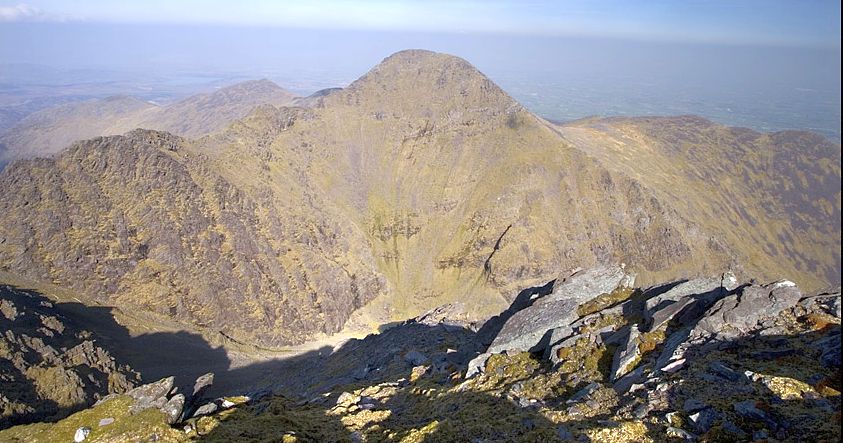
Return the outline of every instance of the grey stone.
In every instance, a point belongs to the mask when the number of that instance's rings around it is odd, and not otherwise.
[[[815,349],[821,353],[820,360],[823,365],[828,367],[837,368],[841,367],[841,334],[839,329],[829,335],[818,340],[812,343],[811,347]]]
[[[199,399],[207,389],[209,387],[213,384],[214,380],[214,373],[210,372],[197,378],[194,385],[192,396],[193,399]]]
[[[799,304],[810,312],[818,312],[818,311],[841,318],[841,295],[839,291],[836,292],[826,293],[804,297]]]
[[[572,345],[580,335],[573,335],[573,328],[570,326],[564,326],[564,327],[552,329],[549,334],[548,345],[544,353],[543,357],[549,360],[555,364],[559,363],[558,354],[559,349]]]
[[[640,366],[622,377],[613,384],[613,388],[617,393],[622,395],[630,391],[633,386],[644,381],[644,367]]]
[[[699,400],[693,398],[689,398],[684,401],[683,406],[683,410],[687,413],[692,413],[704,409],[708,407],[705,403]]]
[[[107,417],[100,420],[99,419],[98,425],[99,427],[103,427],[112,424],[115,420],[115,419],[111,417]]]
[[[174,382],[174,377],[170,376],[162,379],[155,382],[139,386],[128,391],[126,394],[131,397],[136,401],[136,404],[150,404],[163,397],[165,398],[173,388]]]
[[[689,414],[689,419],[693,426],[695,431],[699,433],[706,433],[712,428],[719,415],[716,410],[709,408],[704,408],[690,415]]]
[[[686,349],[683,345],[688,338],[691,332],[690,328],[682,328],[673,333],[667,338],[663,344],[663,349],[656,361],[654,369],[661,370],[675,361],[683,360]]]
[[[649,325],[649,330],[654,330],[672,319],[679,313],[688,306],[697,303],[709,304],[721,298],[737,287],[737,279],[730,271],[719,278],[702,278],[680,283],[666,292],[646,301],[645,319]]]
[[[486,352],[479,355],[470,361],[467,366],[466,374],[465,378],[470,378],[483,372],[487,361],[491,357],[491,353]]]
[[[537,352],[544,349],[541,345],[542,339],[554,329],[569,326],[577,317],[577,308],[580,304],[573,300],[550,300],[540,299],[532,305],[512,315],[504,325],[487,350],[490,353],[498,353],[508,350],[526,351]]]
[[[679,438],[685,441],[695,441],[697,437],[689,432],[679,428],[673,427],[668,427],[666,430],[666,436],[674,438]]]
[[[416,350],[411,350],[404,355],[404,360],[412,366],[418,366],[423,364],[428,361],[428,357]]]
[[[591,300],[602,294],[608,294],[621,287],[632,287],[634,283],[634,276],[625,272],[623,266],[611,265],[599,265],[587,270],[576,272],[566,278],[557,280],[553,287],[553,291],[546,298],[550,300],[571,300],[580,304]]]
[[[733,382],[736,382],[744,379],[744,375],[730,368],[721,362],[719,361],[714,361],[709,364],[708,370],[713,373],[726,379]]]
[[[179,421],[183,411],[185,403],[185,398],[183,394],[177,394],[170,398],[161,410],[165,415],[168,424],[172,425]]]
[[[691,337],[695,339],[713,336],[728,339],[734,338],[758,329],[759,322],[763,319],[773,317],[797,304],[801,298],[801,293],[794,283],[785,280],[763,286],[752,285],[742,288],[738,293],[727,296],[717,302],[707,311],[691,333]]]
[[[625,344],[621,346],[617,349],[613,358],[613,362],[611,371],[612,381],[616,381],[629,372],[640,357],[639,342],[640,344],[640,334],[637,324],[633,324],[628,328],[628,332]]]
[[[762,421],[767,418],[766,413],[756,407],[756,401],[751,399],[749,400],[742,401],[734,404],[733,407],[736,413],[742,417],[747,419],[754,420]]]
[[[192,417],[198,417],[212,414],[219,409],[218,405],[214,402],[209,402],[209,403],[199,406],[192,415]]]
[[[78,427],[74,434],[74,442],[76,443],[80,443],[86,439],[90,433],[91,429],[87,427]]]
[[[634,277],[625,273],[621,266],[598,266],[588,270],[577,272],[564,279],[558,279],[549,295],[536,299],[533,304],[513,314],[505,323],[486,351],[490,353],[497,353],[509,350],[537,352],[543,351],[551,345],[550,341],[554,330],[568,327],[578,319],[577,309],[580,304],[587,302],[603,294],[610,293],[621,287],[632,286]],[[563,335],[557,332],[557,336]]]

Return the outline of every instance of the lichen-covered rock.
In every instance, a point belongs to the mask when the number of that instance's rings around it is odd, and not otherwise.
[[[627,337],[624,343],[617,350],[613,358],[611,374],[611,381],[616,381],[631,371],[639,361],[640,357],[640,334],[637,324],[633,324],[628,329]]]
[[[185,403],[185,398],[183,394],[176,394],[170,398],[164,406],[160,408],[165,415],[168,424],[172,425],[179,421],[182,415]]]
[[[561,279],[554,284],[553,291],[548,295],[538,298],[530,305],[516,312],[507,320],[486,351],[490,353],[498,353],[506,350],[540,352],[550,345],[550,338],[554,330],[565,329],[580,317],[577,310],[579,306],[604,294],[609,294],[621,287],[630,287],[635,278],[625,272],[621,266],[600,266],[589,270],[577,272],[566,278]],[[564,332],[557,332],[557,335],[566,336]]]
[[[167,403],[168,395],[173,390],[175,377],[170,376],[152,383],[142,385],[132,389],[125,394],[136,400],[132,407],[132,412],[139,412],[146,409],[153,408],[161,408]]]

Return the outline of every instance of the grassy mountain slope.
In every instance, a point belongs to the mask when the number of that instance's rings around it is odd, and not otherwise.
[[[840,146],[823,137],[809,132],[791,131],[763,134],[742,128],[727,128],[698,117],[688,116],[667,118],[617,118],[584,120],[560,126],[559,130],[571,143],[598,159],[608,168],[625,172],[657,192],[660,199],[668,203],[685,217],[696,221],[724,240],[740,253],[739,261],[752,273],[775,266],[794,278],[798,277],[803,286],[813,289],[830,284],[839,284],[841,277],[840,243],[841,239]]]
[[[54,159],[13,163],[0,176],[0,188],[11,190],[0,199],[0,269],[80,289],[109,302],[149,310],[224,333],[239,340],[274,346],[307,341],[342,329],[369,330],[385,322],[409,317],[440,304],[459,301],[477,318],[500,311],[524,287],[553,280],[559,270],[603,262],[625,262],[638,273],[641,284],[663,279],[715,274],[729,267],[765,268],[756,276],[786,275],[795,280],[816,282],[826,277],[786,259],[772,262],[751,254],[768,231],[746,238],[698,217],[657,187],[668,183],[644,181],[633,168],[609,167],[598,156],[561,138],[556,127],[531,114],[463,59],[425,51],[404,51],[391,56],[347,88],[308,101],[309,108],[262,107],[220,132],[193,142],[161,132],[141,131],[79,143]],[[760,204],[755,199],[737,203],[738,207]]]

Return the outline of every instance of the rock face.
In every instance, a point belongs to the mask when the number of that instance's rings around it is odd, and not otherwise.
[[[140,379],[128,366],[118,364],[106,350],[96,345],[96,338],[76,324],[58,314],[49,300],[39,295],[0,284],[0,376],[0,429],[16,424],[45,420],[56,420],[87,406],[105,395],[124,392]]]
[[[568,415],[609,413],[614,421],[641,419],[665,426],[651,438],[670,436],[711,441],[755,435],[776,435],[779,440],[796,441],[821,435],[834,439],[840,431],[824,422],[840,412],[840,339],[839,292],[805,296],[794,283],[784,280],[764,285],[739,283],[730,272],[719,277],[676,282],[628,293],[629,299],[619,299],[596,310],[582,308],[593,304],[594,295],[581,287],[573,291],[581,303],[572,303],[573,309],[559,310],[557,305],[542,302],[543,298],[514,310],[509,319],[520,325],[535,324],[540,331],[547,324],[533,319],[553,318],[566,326],[567,337],[551,347],[550,355],[544,348],[511,340],[512,329],[504,326],[489,348],[470,363],[465,374],[473,386],[502,383],[511,373],[498,368],[502,361],[511,361],[517,353],[531,352],[534,358],[550,359],[548,369],[536,371],[531,376],[517,375],[518,380],[533,387],[549,384],[532,394],[549,413],[555,409],[546,389],[557,390],[557,377],[570,388]],[[606,275],[604,269],[585,271],[581,275]],[[610,388],[614,394],[600,394],[603,387]],[[611,356],[611,367],[599,362]],[[522,322],[526,312],[533,321]],[[644,320],[646,327],[640,330],[639,321]]]
[[[522,288],[550,281],[560,269],[624,261],[645,285],[664,277],[709,275],[733,265],[739,274],[748,267],[764,277],[790,271],[801,279],[836,283],[823,269],[802,269],[795,263],[820,262],[831,248],[827,238],[817,235],[809,251],[796,238],[772,238],[776,230],[754,229],[751,244],[740,236],[753,221],[737,227],[720,222],[729,215],[701,224],[666,183],[652,183],[601,162],[596,154],[566,141],[555,127],[528,112],[486,77],[461,58],[424,51],[404,51],[389,57],[347,88],[309,99],[307,108],[263,106],[212,136],[190,141],[163,132],[139,131],[77,143],[53,158],[12,163],[0,175],[0,270],[75,288],[102,302],[153,313],[221,333],[236,340],[272,347],[299,343],[349,327],[368,331],[372,325],[414,317],[436,306],[459,303],[478,320],[501,311]],[[792,251],[771,263],[754,249],[770,242]],[[724,205],[737,211],[754,209],[762,203],[748,198]],[[830,201],[831,213],[840,195],[823,188],[816,197]],[[553,302],[565,313],[576,307],[567,296]],[[549,329],[561,327],[567,320],[547,320]],[[695,202],[715,191],[706,186],[706,195],[683,196]],[[751,168],[729,172],[736,176],[758,172]],[[569,287],[588,289],[588,280]],[[819,159],[825,148],[811,150]],[[682,194],[699,192],[689,185]]]

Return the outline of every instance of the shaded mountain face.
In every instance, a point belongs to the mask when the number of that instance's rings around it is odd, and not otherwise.
[[[64,316],[49,299],[36,293],[0,284],[0,327],[4,333],[0,337],[0,400],[0,429],[16,424],[47,420],[57,420],[91,405],[95,401],[109,394],[125,392],[141,379],[127,364],[118,361],[102,346],[101,337],[93,335],[86,330],[87,326]]]
[[[281,106],[291,103],[296,96],[268,80],[258,80],[239,83],[207,94],[199,94],[168,106],[160,106],[132,97],[120,96],[54,106],[30,115],[0,136],[0,164],[16,159],[47,156],[63,149],[73,142],[98,136],[122,134],[136,128],[158,129],[189,137],[199,137],[221,129],[232,121],[245,116],[256,106],[266,104]]]
[[[787,254],[777,261],[758,256],[758,239],[782,244],[827,265],[824,255],[758,225],[733,232],[729,225],[686,209],[684,200],[666,195],[671,184],[644,180],[631,169],[607,164],[604,157],[560,136],[560,129],[529,113],[471,65],[456,57],[424,51],[404,51],[391,56],[347,88],[308,98],[307,107],[277,108],[265,105],[221,132],[192,142],[163,132],[141,131],[77,143],[53,159],[15,162],[0,175],[0,222],[0,267],[11,272],[80,289],[108,303],[150,311],[220,332],[239,340],[272,346],[299,343],[342,330],[370,330],[382,323],[415,315],[431,307],[459,300],[477,318],[498,312],[524,287],[553,280],[558,270],[609,262],[626,262],[644,285],[659,279],[715,274],[729,268],[759,270],[756,276],[787,275],[809,287],[828,278],[822,270],[802,268]],[[758,211],[759,199],[736,200],[734,210]],[[701,201],[711,188],[687,187]],[[758,235],[745,237],[740,233],[756,229]]]

